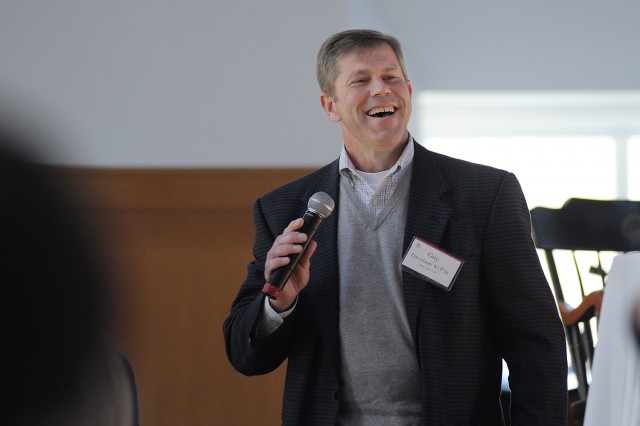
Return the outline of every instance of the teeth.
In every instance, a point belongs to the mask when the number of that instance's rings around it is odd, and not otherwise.
[[[396,110],[393,106],[384,106],[382,107],[377,107],[370,110],[367,114],[370,116],[372,116],[376,114],[388,112],[386,113],[392,113]]]

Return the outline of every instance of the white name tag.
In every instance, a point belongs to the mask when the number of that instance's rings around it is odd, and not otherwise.
[[[409,272],[434,284],[446,290],[450,290],[462,267],[465,259],[460,259],[446,252],[439,248],[416,237],[414,237],[406,253],[402,262],[402,267]]]

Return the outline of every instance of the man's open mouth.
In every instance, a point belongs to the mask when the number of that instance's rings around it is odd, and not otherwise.
[[[376,117],[380,118],[382,117],[386,117],[393,114],[395,112],[396,108],[392,106],[384,106],[380,107],[377,107],[372,109],[367,112],[367,115],[371,117]]]

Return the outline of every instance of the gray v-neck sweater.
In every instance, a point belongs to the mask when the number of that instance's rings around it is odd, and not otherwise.
[[[406,314],[402,289],[402,273],[401,268],[403,236],[407,210],[410,172],[401,177],[394,192],[382,211],[376,217],[359,201],[349,181],[341,177],[338,226],[338,251],[340,282],[340,310],[339,331],[341,347],[341,383],[339,425],[419,425],[421,412],[421,390],[419,368]]]

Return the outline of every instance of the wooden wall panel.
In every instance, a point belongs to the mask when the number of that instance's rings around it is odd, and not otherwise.
[[[112,267],[117,295],[113,309],[113,340],[128,357],[134,367],[138,387],[141,424],[146,425],[279,425],[284,371],[282,367],[270,375],[247,378],[234,371],[227,361],[223,345],[222,326],[238,288],[244,277],[246,264],[251,258],[251,245],[253,240],[252,205],[258,195],[310,171],[305,169],[195,170],[158,169],[64,169],[55,170],[62,184],[70,189],[83,208],[83,213],[93,227],[96,240],[103,244],[105,256]]]

